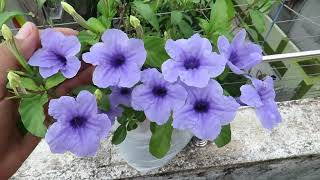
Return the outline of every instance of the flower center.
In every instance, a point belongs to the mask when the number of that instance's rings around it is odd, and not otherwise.
[[[87,119],[81,116],[76,116],[78,117],[74,117],[71,121],[71,123],[70,121],[72,127],[76,129],[76,128],[80,128],[81,127],[86,123]]]
[[[59,61],[64,65],[66,65],[67,61],[67,60],[65,56],[60,54],[56,54],[56,56],[57,56]]]
[[[120,94],[123,95],[129,95],[131,93],[131,89],[129,88],[121,88],[120,90]]]
[[[210,107],[210,106],[209,102],[208,102],[204,100],[199,100],[195,102],[194,107],[193,107],[196,112],[200,113],[204,113],[208,112],[208,111]]]
[[[152,90],[153,95],[155,95],[157,97],[164,97],[167,93],[167,89],[165,87],[161,86],[155,86]]]
[[[230,61],[234,64],[238,62],[238,55],[234,50],[232,51],[231,52],[230,57]]]
[[[111,65],[116,68],[120,67],[121,66],[125,63],[126,60],[124,56],[122,55],[118,55],[114,56],[114,57],[111,62]]]
[[[200,66],[200,62],[199,59],[195,58],[191,58],[184,61],[184,66],[187,70],[191,69],[195,69],[199,67]]]

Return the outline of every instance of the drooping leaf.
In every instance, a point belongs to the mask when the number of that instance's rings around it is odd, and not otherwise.
[[[26,77],[22,77],[21,79],[21,83],[22,87],[23,87],[28,90],[35,91],[39,91],[44,90],[43,87],[39,86],[31,79]]]
[[[114,133],[113,136],[112,140],[112,144],[117,145],[123,142],[125,139],[127,135],[127,132],[126,125],[120,125]]]
[[[262,13],[258,10],[250,10],[249,13],[253,24],[258,31],[258,32],[262,33],[264,32],[266,28],[265,25],[264,14]]]
[[[223,126],[221,131],[219,135],[214,141],[217,146],[218,147],[220,148],[228,144],[231,140],[231,131],[230,124],[228,125]]]
[[[46,79],[45,83],[45,87],[46,89],[50,89],[54,87],[55,87],[61,83],[66,79],[61,73],[58,73]]]
[[[150,140],[149,149],[150,153],[155,157],[159,159],[163,158],[167,153],[170,149],[171,145],[171,140],[173,129],[172,124],[171,126],[172,121],[171,117],[170,119],[166,124],[159,126],[161,125],[155,125],[155,122],[152,126],[152,135]]]
[[[47,129],[45,125],[44,126],[45,116],[43,106],[45,104],[49,101],[48,100],[47,94],[43,94],[41,95],[39,94],[32,97],[24,98],[21,101],[19,107],[19,111],[24,127],[32,134],[38,137],[44,137]]]
[[[133,2],[135,6],[135,8],[140,15],[150,23],[153,27],[155,29],[158,31],[160,30],[159,26],[159,22],[157,17],[148,4],[145,4],[141,1],[137,1],[137,0]]]
[[[2,25],[12,18],[19,15],[24,15],[24,13],[17,11],[13,11],[7,12],[9,11],[3,11],[5,12],[1,12],[0,15],[0,27],[2,27]]]
[[[179,25],[181,22],[183,18],[183,16],[182,12],[178,11],[172,11],[171,14],[171,23],[175,25]]]
[[[165,45],[165,40],[162,38],[154,36],[148,36],[144,38],[144,42],[145,48],[147,51],[147,55],[146,65],[157,68],[160,68],[164,61],[165,61],[170,58],[169,57],[166,52],[164,47]]]

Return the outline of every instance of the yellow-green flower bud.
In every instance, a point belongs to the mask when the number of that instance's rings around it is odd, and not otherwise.
[[[131,26],[135,27],[133,28],[139,28],[137,27],[141,26],[140,21],[137,17],[130,15],[130,22]]]
[[[69,4],[65,2],[62,1],[61,4],[63,8],[68,14],[72,15],[76,13],[75,9]]]
[[[95,98],[96,96],[97,101],[101,101],[103,96],[103,92],[99,89],[98,89],[94,92]]]
[[[7,78],[12,89],[13,88],[18,88],[21,84],[21,77],[17,74],[11,71],[9,71],[8,75],[7,73]]]
[[[3,24],[1,30],[3,36],[5,40],[10,41],[8,40],[13,40],[13,36],[11,31],[9,27],[5,24]]]

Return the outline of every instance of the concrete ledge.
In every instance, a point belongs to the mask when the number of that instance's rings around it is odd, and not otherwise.
[[[111,145],[109,139],[102,143],[102,147],[97,156],[93,158],[77,158],[69,154],[59,155],[55,154],[51,154],[45,142],[41,142],[37,148],[14,176],[12,179],[102,179],[135,178],[157,179],[161,177],[167,179],[171,178],[176,179],[180,178],[203,179],[284,179],[320,179],[320,98],[296,101],[284,102],[279,104],[281,113],[283,118],[283,123],[272,132],[268,132],[260,127],[259,121],[258,121],[252,108],[244,108],[238,111],[235,121],[231,124],[233,132],[232,142],[224,148],[219,149],[213,143],[204,148],[195,148],[191,143],[166,166],[156,171],[143,175],[128,166],[119,156],[117,152],[117,147]]]

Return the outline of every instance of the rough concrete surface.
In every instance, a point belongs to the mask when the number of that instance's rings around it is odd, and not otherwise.
[[[295,101],[285,102],[279,103],[281,114],[283,119],[283,123],[273,131],[269,132],[263,129],[257,119],[253,109],[249,108],[244,108],[238,111],[235,121],[231,123],[232,131],[232,142],[223,148],[217,148],[214,144],[210,144],[204,148],[196,148],[191,143],[166,166],[158,170],[143,175],[127,165],[125,161],[121,159],[117,151],[117,147],[110,144],[110,138],[101,144],[101,149],[96,157],[92,158],[77,158],[70,154],[59,155],[50,153],[48,146],[43,140],[36,149],[13,177],[11,179],[111,179],[126,178],[149,179],[239,179],[243,180],[252,179],[304,179],[308,180],[316,179],[320,179],[320,98]]]

